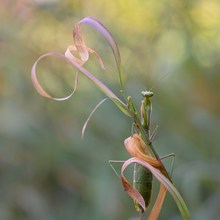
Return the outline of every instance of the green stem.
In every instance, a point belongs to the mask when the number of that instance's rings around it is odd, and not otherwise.
[[[135,117],[135,114],[134,116],[134,120],[141,134],[143,141],[146,143],[147,149],[150,155],[154,157],[159,161],[160,161],[162,169],[163,174],[172,182],[172,181],[167,170],[166,169],[159,156],[155,150],[152,143],[150,142],[148,132],[146,132],[146,131],[143,127],[138,117]]]

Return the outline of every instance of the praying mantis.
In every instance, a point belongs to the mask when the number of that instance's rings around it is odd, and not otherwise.
[[[121,175],[117,174],[121,179],[122,184],[125,190],[128,194],[135,202],[135,208],[140,213],[140,217],[143,218],[143,213],[147,210],[151,200],[152,183],[153,175],[160,183],[160,189],[157,198],[149,216],[148,220],[156,220],[158,217],[167,191],[169,191],[175,201],[184,220],[189,220],[189,211],[183,199],[176,188],[174,186],[171,179],[172,171],[170,175],[161,160],[170,156],[174,157],[174,153],[161,158],[159,157],[152,144],[153,137],[155,136],[156,128],[151,134],[150,130],[152,107],[151,98],[154,92],[145,90],[140,93],[143,97],[140,109],[140,115],[131,97],[132,96],[125,97],[124,92],[124,84],[122,74],[121,56],[116,42],[110,31],[98,20],[90,17],[86,17],[78,22],[73,29],[73,33],[74,45],[69,46],[64,54],[55,52],[50,52],[42,55],[36,60],[32,67],[31,74],[32,82],[39,94],[47,98],[59,101],[63,101],[70,98],[75,91],[78,80],[78,70],[82,73],[94,83],[108,98],[102,100],[94,109],[89,116],[84,125],[82,131],[82,137],[86,127],[91,116],[98,107],[107,99],[111,99],[116,106],[120,109],[123,114],[133,119],[132,130],[132,135],[125,140],[124,143],[126,149],[131,156],[131,158],[126,161],[124,161],[121,169]],[[117,97],[114,92],[85,68],[83,67],[84,63],[88,61],[90,52],[96,57],[102,69],[104,65],[101,58],[96,51],[88,47],[85,43],[82,32],[81,27],[82,24],[86,24],[97,30],[105,38],[113,53],[118,71],[121,90],[124,101]],[[38,79],[36,70],[38,63],[47,56],[54,56],[64,60],[75,68],[76,68],[76,77],[73,92],[68,96],[61,98],[54,97],[42,87]],[[124,171],[128,165],[135,163],[135,167],[133,179],[133,187],[128,181],[124,175]],[[78,56],[73,55],[78,52]]]
[[[144,99],[142,100],[140,109],[141,113],[139,118],[137,110],[131,97],[128,97],[128,103],[127,105],[131,112],[135,115],[133,124],[132,125],[132,136],[140,140],[140,137],[136,134],[140,134],[148,143],[149,149],[147,149],[146,144],[142,141],[142,150],[143,155],[149,155],[154,156],[158,160],[164,159],[169,157],[173,157],[170,175],[167,172],[162,163],[161,164],[163,167],[163,171],[171,181],[171,178],[175,156],[174,152],[161,158],[157,154],[152,145],[152,141],[154,136],[156,132],[157,126],[151,135],[150,130],[152,107],[152,103],[150,99],[153,95],[152,91],[143,90],[145,91],[140,92]],[[142,196],[145,202],[145,208],[141,207],[139,203],[135,199],[134,202],[136,211],[140,213],[140,217],[142,217],[144,212],[146,211],[149,205],[151,200],[152,190],[153,178],[153,174],[146,168],[138,164],[134,164],[133,182],[133,186]],[[113,170],[118,176],[118,174],[113,165],[113,164],[118,162],[122,163],[126,161],[120,161],[110,160],[109,163]],[[126,140],[125,143],[126,146]]]

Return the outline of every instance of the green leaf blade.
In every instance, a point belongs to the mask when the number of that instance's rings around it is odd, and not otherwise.
[[[134,157],[129,159],[123,164],[122,169],[122,175],[123,177],[123,173],[127,166],[133,163],[137,163],[145,167],[151,171],[153,175],[157,178],[159,182],[163,184],[170,193],[172,196],[177,205],[182,216],[184,220],[189,220],[190,218],[189,210],[188,209],[182,197],[178,191],[170,181],[167,177],[166,177],[157,169],[152,166],[148,163],[138,158],[136,158]]]

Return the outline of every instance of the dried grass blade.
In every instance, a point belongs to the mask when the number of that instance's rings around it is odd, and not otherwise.
[[[40,84],[37,77],[36,68],[39,61],[48,56],[53,56],[61,58],[65,60],[78,70],[80,71],[96,85],[103,93],[113,101],[122,112],[128,116],[131,116],[129,111],[127,108],[126,104],[121,101],[106,85],[99,80],[92,74],[86,69],[79,64],[74,60],[69,58],[62,54],[61,53],[51,52],[52,53],[47,53],[39,57],[34,64],[31,71],[31,76],[33,84],[37,91],[43,96],[54,100],[61,101],[65,100],[71,97],[75,91],[75,87],[71,94],[65,97],[61,98],[57,98],[53,97],[47,92],[43,88]],[[76,80],[75,83],[77,81],[77,77],[76,76]]]
[[[121,58],[119,49],[117,44],[112,34],[111,33],[101,22],[94,18],[90,17],[87,17],[83,19],[76,24],[73,29],[73,35],[74,41],[76,45],[77,49],[80,52],[80,56],[84,61],[88,60],[89,55],[84,41],[83,36],[81,29],[81,24],[86,24],[92,27],[102,34],[102,35],[107,41],[113,52],[117,67],[119,74],[119,76],[121,88],[123,91],[123,80],[122,73]]]
[[[145,202],[141,194],[136,190],[134,188],[127,180],[122,174],[121,177],[122,184],[124,188],[124,189],[128,194],[131,198],[138,202],[143,209],[144,211],[146,207]]]
[[[163,184],[160,184],[160,190],[157,197],[156,201],[153,207],[149,216],[148,220],[155,220],[157,219],[159,215],[164,201],[167,191],[167,190]]]
[[[74,82],[74,86],[73,90],[70,95],[66,96],[62,98],[57,98],[52,96],[47,92],[46,91],[41,85],[38,80],[37,75],[36,69],[39,61],[40,61],[44,58],[48,56],[53,56],[58,57],[64,59],[68,62],[69,62],[69,59],[64,56],[63,54],[52,52],[48,53],[47,53],[39,57],[35,62],[32,67],[31,74],[31,76],[32,82],[34,86],[40,95],[41,95],[50,99],[52,99],[58,101],[63,101],[68,99],[73,95],[76,90],[77,85],[78,81],[78,73],[76,70],[76,74]]]
[[[90,120],[92,116],[99,106],[103,104],[105,101],[109,99],[110,98],[106,98],[102,100],[95,106],[95,107],[92,111],[87,119],[84,124],[82,129],[82,133],[81,137],[83,138],[85,132],[86,126],[87,128],[88,123]]]

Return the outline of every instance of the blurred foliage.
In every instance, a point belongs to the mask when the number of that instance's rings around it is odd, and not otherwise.
[[[0,219],[9,220],[40,220],[128,219],[136,216],[131,199],[124,193],[119,180],[107,163],[109,159],[122,160],[129,157],[123,146],[123,140],[131,133],[131,121],[127,118],[109,102],[102,106],[95,114],[87,128],[84,140],[81,140],[81,129],[85,120],[93,108],[104,96],[80,74],[79,88],[73,98],[64,102],[51,101],[39,96],[33,87],[30,78],[30,70],[33,63],[39,55],[49,51],[63,52],[72,41],[71,31],[74,24],[85,16],[93,16],[100,20],[111,30],[119,45],[121,52],[125,78],[126,94],[131,95],[137,103],[141,100],[140,93],[144,88],[150,89],[153,85],[154,96],[153,101],[153,125],[160,125],[154,144],[160,156],[173,152],[177,154],[173,180],[185,199],[194,220],[219,219],[220,201],[220,134],[220,61],[220,2],[216,0],[164,0],[160,1],[146,0],[119,0],[115,1],[99,0],[1,0],[0,5],[0,155]],[[93,57],[87,66],[117,92],[119,88],[118,77],[115,73],[115,64],[109,48],[99,34],[85,26],[90,46],[99,51],[104,60],[107,69],[104,74]],[[40,76],[50,90],[59,96],[70,92],[74,72],[63,61],[41,64],[45,71]],[[159,219],[181,219],[173,199],[168,195]],[[48,72],[50,68],[57,72],[53,75]],[[171,162],[165,161],[168,167]],[[164,78],[159,80],[165,74]]]

